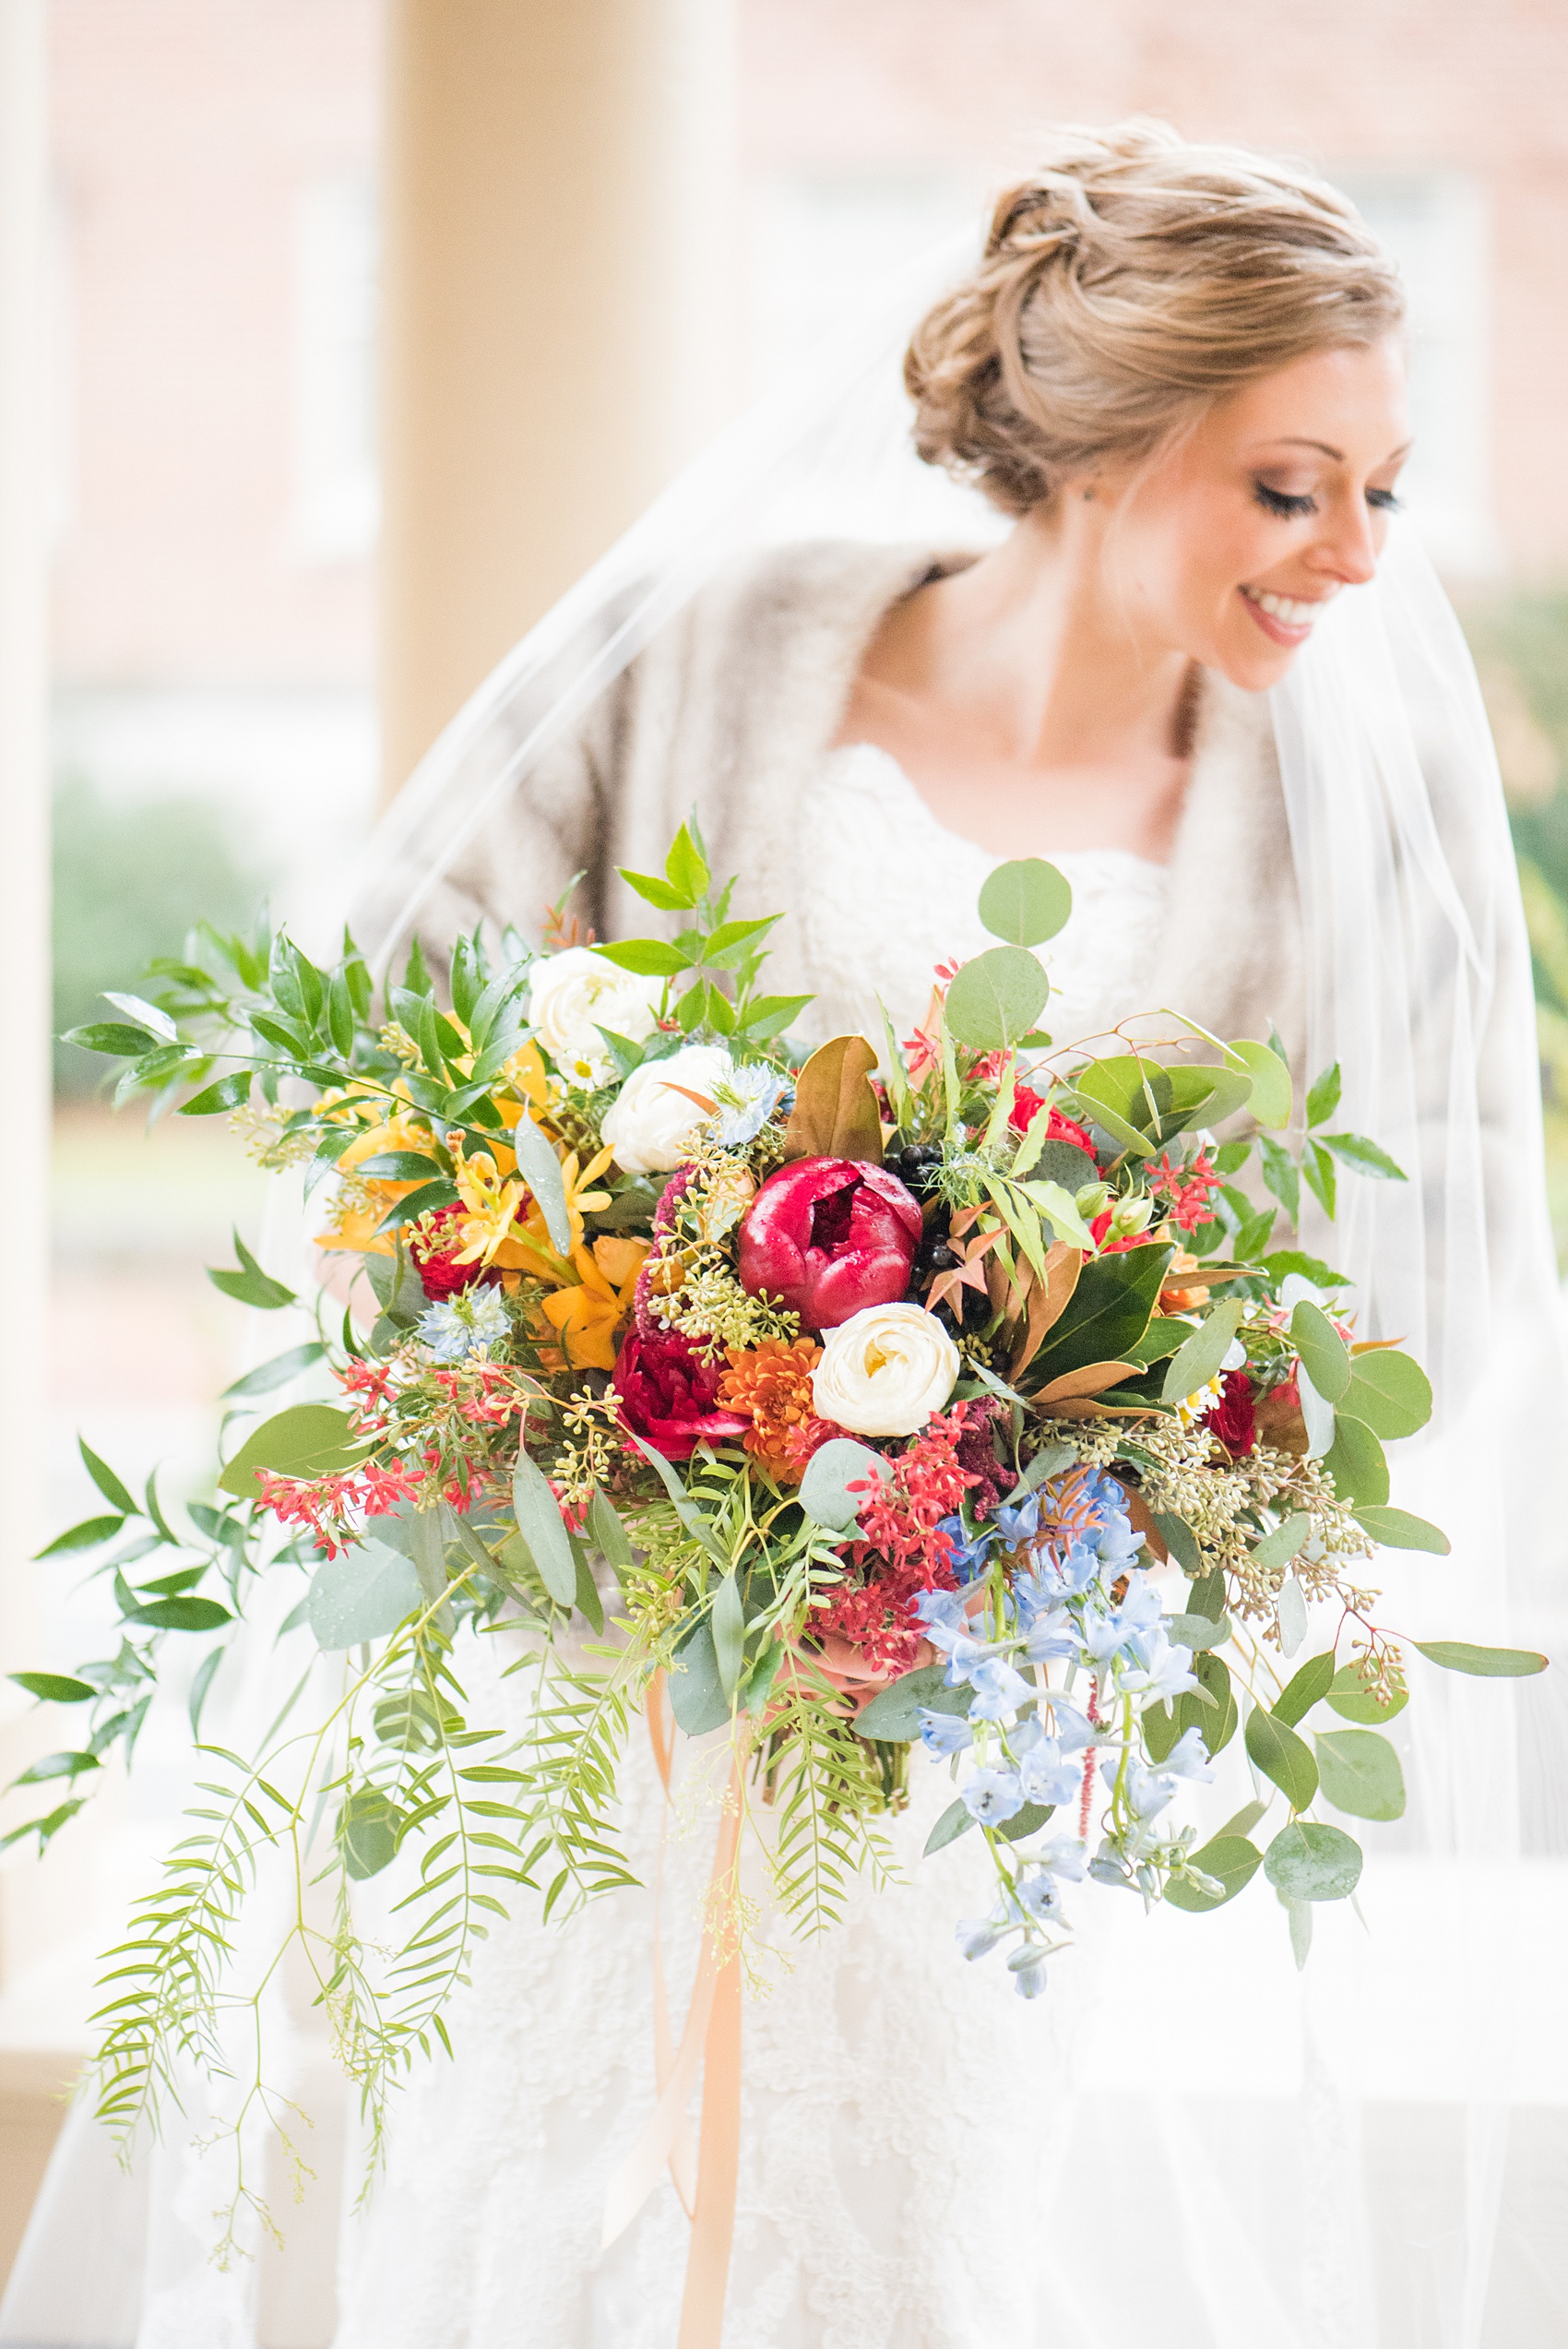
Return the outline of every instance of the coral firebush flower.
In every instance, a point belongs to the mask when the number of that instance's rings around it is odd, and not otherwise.
[[[891,1480],[868,1496],[860,1511],[861,1538],[848,1545],[848,1556],[862,1579],[841,1587],[817,1619],[816,1629],[849,1640],[870,1663],[905,1669],[913,1663],[924,1633],[915,1603],[925,1591],[954,1590],[953,1541],[940,1521],[959,1509],[966,1492],[981,1479],[962,1466],[958,1449],[968,1431],[968,1406],[960,1401],[948,1413],[932,1418],[918,1438],[894,1461]]]
[[[891,1303],[905,1295],[921,1230],[921,1209],[904,1185],[880,1166],[839,1158],[803,1159],[780,1169],[764,1183],[741,1222],[737,1270],[743,1289],[779,1298],[809,1331],[833,1328],[867,1306]]]
[[[811,1376],[823,1350],[807,1338],[788,1341],[770,1338],[749,1349],[731,1349],[718,1390],[718,1399],[725,1408],[749,1415],[752,1423],[743,1438],[745,1448],[778,1484],[798,1484],[812,1455],[826,1440],[842,1432],[834,1423],[819,1417],[815,1410]]]
[[[1163,1153],[1149,1171],[1150,1194],[1170,1203],[1170,1219],[1182,1231],[1191,1233],[1208,1219],[1208,1199],[1223,1186],[1223,1178],[1216,1172],[1206,1151],[1200,1150],[1188,1168],[1173,1163]]]

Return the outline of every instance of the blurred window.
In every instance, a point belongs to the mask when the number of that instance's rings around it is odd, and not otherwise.
[[[889,275],[976,218],[978,191],[956,173],[870,175],[793,175],[766,182],[759,191],[756,216],[755,310],[753,324],[754,390],[766,392],[776,376],[825,337],[853,325],[868,292],[881,290]]]
[[[1491,506],[1491,459],[1489,229],[1484,195],[1475,181],[1452,171],[1376,175],[1348,171],[1330,174],[1355,201],[1400,268],[1410,305],[1410,394],[1415,443],[1400,491],[1435,560],[1450,573],[1483,574],[1499,568],[1503,557]]]
[[[321,563],[362,559],[374,549],[379,519],[375,377],[378,299],[378,240],[374,185],[367,174],[341,174],[315,183],[301,193],[296,227],[295,492],[290,543],[302,560]]]

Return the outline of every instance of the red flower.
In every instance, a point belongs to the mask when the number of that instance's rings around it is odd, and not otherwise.
[[[1223,1445],[1233,1460],[1251,1454],[1255,1445],[1255,1413],[1253,1388],[1245,1372],[1239,1369],[1225,1376],[1221,1399],[1205,1416],[1204,1425]]]
[[[441,1302],[481,1281],[493,1284],[500,1276],[477,1261],[462,1264],[455,1260],[461,1245],[460,1229],[466,1211],[457,1206],[434,1210],[422,1218],[409,1237],[409,1246],[427,1299]]]
[[[1200,1150],[1188,1169],[1173,1163],[1163,1153],[1150,1171],[1150,1194],[1170,1202],[1170,1218],[1182,1232],[1191,1233],[1208,1219],[1208,1201],[1211,1194],[1223,1187],[1223,1178],[1214,1170],[1206,1151]]]
[[[1154,1234],[1146,1231],[1114,1239],[1106,1238],[1111,1224],[1112,1210],[1108,1208],[1090,1222],[1089,1229],[1101,1254],[1120,1253],[1152,1241]]]
[[[1097,1158],[1093,1143],[1087,1131],[1058,1110],[1051,1109],[1046,1130],[1046,1139],[1063,1140],[1082,1150],[1092,1159]],[[1045,1105],[1045,1100],[1028,1085],[1020,1083],[1016,1087],[1013,1109],[1009,1120],[1010,1129],[1021,1135],[1026,1132],[1033,1119]]]
[[[815,1332],[839,1325],[865,1306],[894,1302],[905,1296],[921,1232],[921,1209],[905,1186],[883,1168],[867,1163],[826,1157],[802,1160],[779,1170],[760,1187],[740,1226],[738,1273],[747,1293],[766,1292],[799,1316],[802,1329]]]
[[[725,1360],[707,1365],[683,1333],[668,1330],[650,1331],[633,1327],[623,1343],[612,1378],[623,1425],[672,1461],[688,1459],[701,1440],[715,1445],[742,1438],[752,1424],[750,1418],[717,1407],[718,1388],[728,1365]]]

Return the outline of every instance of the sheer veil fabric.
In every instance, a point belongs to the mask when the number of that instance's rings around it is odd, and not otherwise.
[[[1075,2005],[1060,2105],[1039,2120],[1047,2137],[1037,2340],[1053,2349],[1094,2337],[1099,2307],[1158,2321],[1175,2276],[1180,2349],[1501,2349],[1568,2336],[1568,2271],[1560,2190],[1568,2175],[1568,2045],[1554,1967],[1568,1927],[1568,1702],[1560,1673],[1519,1685],[1440,1674],[1411,1654],[1415,1699],[1396,1726],[1411,1798],[1403,1821],[1372,1830],[1359,1902],[1317,1913],[1316,1948],[1298,1974],[1282,1914],[1261,1887],[1211,1919],[1078,1916],[1093,1989]],[[1375,583],[1342,593],[1272,699],[1309,978],[1304,1065],[1344,1070],[1344,1126],[1374,1137],[1409,1174],[1406,1184],[1342,1179],[1340,1221],[1302,1236],[1356,1282],[1361,1333],[1404,1339],[1432,1373],[1439,1410],[1430,1437],[1396,1449],[1395,1499],[1450,1531],[1452,1556],[1382,1553],[1383,1618],[1413,1640],[1457,1637],[1562,1652],[1568,1413],[1543,1181],[1528,954],[1496,766],[1463,637],[1409,524],[1396,524]],[[794,538],[983,545],[1002,528],[990,508],[921,468],[910,449],[897,362],[914,317],[970,256],[968,239],[909,274],[876,317],[737,425],[516,649],[431,751],[374,840],[355,896],[378,909],[385,949],[417,923],[444,874],[604,689],[723,564]],[[70,2120],[0,2315],[0,2349],[249,2349],[324,2342],[339,2199],[357,2190],[350,2093],[330,2088],[308,2016],[297,2019],[299,2094],[318,2121],[309,2159],[318,2174],[287,2253],[213,2267],[200,2111],[176,2116],[124,2179],[83,2110]],[[300,1667],[257,1626],[238,1722],[262,1722]],[[1233,1764],[1215,1825],[1248,1797],[1243,1759]],[[277,1219],[280,1244],[302,1228],[286,1200]]]

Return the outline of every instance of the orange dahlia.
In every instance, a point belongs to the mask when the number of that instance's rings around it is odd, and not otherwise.
[[[723,1407],[749,1417],[752,1423],[743,1438],[744,1447],[778,1483],[798,1484],[814,1451],[839,1429],[816,1414],[811,1375],[822,1353],[822,1347],[803,1337],[791,1342],[771,1338],[745,1350],[731,1349],[717,1397]]]

